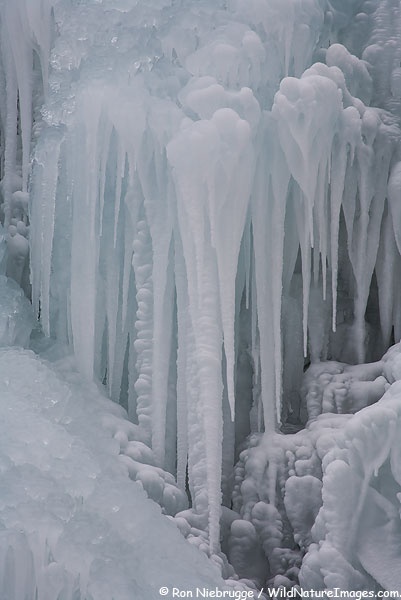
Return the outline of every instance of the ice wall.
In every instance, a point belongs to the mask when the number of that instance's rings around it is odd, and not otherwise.
[[[24,210],[14,217],[13,192],[30,193],[29,209],[32,301],[46,334],[72,345],[83,375],[104,382],[112,398],[122,403],[152,449],[158,465],[171,470],[184,490],[187,468],[192,505],[213,553],[218,550],[222,493],[229,504],[233,466],[239,445],[248,432],[273,431],[289,417],[299,421],[299,387],[305,360],[333,359],[360,362],[380,355],[392,340],[401,338],[399,278],[400,263],[398,220],[399,188],[398,3],[382,0],[376,2],[269,0],[216,2],[107,0],[95,2],[1,0],[2,45],[0,111],[4,144],[3,176],[4,222],[8,228],[29,224]],[[238,423],[250,422],[240,434]]]

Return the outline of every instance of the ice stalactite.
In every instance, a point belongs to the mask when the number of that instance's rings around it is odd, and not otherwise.
[[[5,100],[6,104],[2,108],[4,126],[3,135],[5,141],[4,146],[4,176],[2,182],[4,221],[6,228],[10,224],[11,214],[11,195],[14,190],[14,182],[16,169],[17,139],[17,86],[15,68],[11,54],[11,50],[7,41],[7,36],[2,34],[2,60],[5,77],[6,89]],[[2,19],[2,29],[5,30],[5,24]]]
[[[22,191],[27,192],[31,139],[32,114],[33,57],[32,41],[25,32],[29,27],[29,16],[24,6],[20,3],[6,3],[4,7],[4,22],[9,33],[5,43],[8,45],[13,58],[13,66],[16,72],[16,92],[18,89],[18,98],[21,127],[22,163]],[[12,100],[15,105],[15,110],[17,110],[16,97]],[[17,123],[14,122],[14,129]],[[13,32],[11,36],[9,32]]]
[[[27,239],[29,235],[28,218],[28,181],[31,169],[31,155],[33,120],[36,96],[43,98],[43,83],[47,90],[47,76],[49,65],[50,41],[53,31],[51,19],[52,0],[44,0],[32,5],[23,0],[13,3],[1,2],[2,16],[0,21],[1,35],[1,70],[4,90],[0,98],[0,112],[2,124],[2,151],[4,158],[1,169],[2,213],[2,221],[8,233],[7,242],[8,246],[7,275],[23,287],[28,296],[30,289],[27,273],[29,246]],[[39,57],[38,62],[41,66],[41,80],[40,84],[34,70],[35,56]]]
[[[53,143],[45,143],[41,149],[37,148],[37,167],[35,171],[35,176],[37,183],[43,191],[43,196],[46,200],[44,206],[39,203],[32,205],[30,215],[33,234],[31,244],[31,270],[35,283],[40,280],[41,290],[34,284],[32,292],[32,303],[37,315],[40,311],[44,331],[47,335],[51,335],[50,318],[50,308],[49,303],[50,297],[51,261],[55,224],[56,194],[61,141],[59,133],[54,131],[51,137]]]
[[[276,353],[274,353],[275,345],[271,343],[272,337],[275,342],[275,323],[280,324],[281,302],[277,308],[277,302],[274,297],[276,293],[281,295],[281,282],[278,282],[278,288],[273,289],[270,283],[274,276],[275,266],[273,266],[276,260],[280,260],[280,251],[275,255],[274,243],[276,236],[274,232],[275,225],[272,218],[269,224],[271,207],[278,207],[279,200],[275,203],[275,190],[271,181],[272,175],[270,169],[263,164],[259,162],[255,179],[255,191],[253,195],[251,211],[254,253],[255,254],[254,267],[255,286],[256,298],[251,300],[256,303],[260,346],[260,360],[263,365],[261,372],[261,392],[265,427],[271,431],[273,431],[280,416],[270,397],[281,398],[281,349],[278,362]],[[265,123],[263,144],[269,153],[269,141],[274,137],[274,129]],[[271,305],[272,311],[262,311],[262,306]],[[284,177],[284,190],[280,190],[286,193]]]
[[[220,505],[220,478],[223,392],[222,385],[222,341],[226,354],[228,395],[232,417],[234,416],[234,344],[235,278],[242,233],[247,212],[247,205],[240,205],[249,198],[250,178],[245,178],[241,183],[234,178],[234,169],[238,169],[241,157],[253,159],[248,147],[249,139],[249,128],[246,122],[239,119],[237,114],[230,110],[216,112],[211,120],[189,125],[182,131],[181,136],[168,147],[168,155],[174,170],[178,194],[178,223],[183,246],[187,275],[190,318],[195,337],[196,359],[198,363],[201,413],[204,424],[207,479],[210,483],[210,516],[210,527],[215,529]],[[218,229],[226,226],[230,227],[230,234],[227,238],[226,247],[222,246],[225,235]],[[210,168],[204,169],[210,146],[215,149],[216,155],[209,154]],[[210,533],[215,549],[218,543],[217,533],[214,529]],[[234,187],[225,188],[232,179]],[[234,148],[233,157],[228,153]],[[220,153],[225,157],[219,162]],[[237,210],[232,211],[233,201]],[[214,171],[212,164],[217,161],[216,166]]]
[[[149,237],[149,232],[145,221],[139,221],[137,237],[134,242],[134,254],[133,263],[136,276],[137,293],[136,297],[138,306],[135,327],[138,335],[134,344],[137,357],[136,370],[138,377],[135,383],[136,399],[136,411],[138,422],[145,433],[148,444],[151,439],[151,402],[150,398],[152,386],[151,382],[152,364],[152,345],[150,336],[152,319],[152,306],[153,294],[151,276]]]
[[[148,258],[152,266],[152,297],[151,309],[153,313],[153,322],[149,328],[149,334],[152,340],[151,393],[153,398],[151,415],[152,437],[152,447],[160,465],[164,465],[165,453],[166,422],[168,393],[168,382],[171,358],[173,329],[174,283],[172,268],[173,223],[173,212],[170,204],[171,184],[167,174],[165,149],[157,139],[146,141],[152,149],[147,158],[142,152],[137,158],[138,172],[144,196],[144,206],[150,231],[151,241],[151,254]]]
[[[177,483],[181,490],[185,490],[186,484],[188,457],[189,402],[187,405],[187,393],[191,394],[191,387],[187,385],[189,381],[187,377],[188,369],[188,358],[189,356],[187,346],[189,339],[188,329],[190,326],[188,311],[188,301],[186,289],[186,278],[185,267],[181,244],[181,240],[175,237],[175,266],[176,292],[177,312],[187,316],[179,321],[177,328],[177,382],[176,386],[177,420],[177,467],[176,471]]]
[[[97,175],[98,155],[97,136],[101,135],[99,125],[101,114],[101,103],[94,93],[88,93],[83,100],[85,112],[90,110],[91,118],[84,122],[79,120],[77,128],[72,132],[71,147],[74,153],[70,155],[70,167],[73,174],[72,202],[71,255],[71,326],[74,345],[77,349],[76,355],[83,372],[89,378],[93,377],[95,349],[96,299],[96,290],[98,275],[100,232],[99,214],[97,209],[98,199],[98,179]],[[80,145],[77,140],[83,126],[85,144]],[[84,158],[88,156],[89,162]]]

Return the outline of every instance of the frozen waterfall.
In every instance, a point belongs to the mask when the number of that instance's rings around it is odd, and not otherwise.
[[[220,573],[238,593],[272,586],[356,590],[401,590],[401,518],[400,388],[401,282],[401,2],[397,0],[0,0],[0,170],[2,205],[0,232],[0,346],[0,403],[5,425],[0,457],[10,495],[25,507],[13,521],[8,497],[0,495],[0,592],[9,600],[71,598],[103,600],[115,585],[115,598],[158,598],[158,587],[130,576],[129,565],[151,559],[151,542],[139,562],[137,545],[146,533],[130,537],[139,516],[129,517],[129,495],[152,533],[163,528],[184,562],[185,545],[174,529],[211,559],[195,577],[197,549],[192,548],[181,590],[205,576],[212,585],[223,585]],[[108,486],[120,489],[124,510],[114,519],[109,513],[117,499],[97,500]],[[150,523],[155,508],[138,493],[138,484],[174,524]],[[20,560],[29,565],[12,585],[5,571]],[[116,568],[107,588],[101,566],[109,554]],[[99,547],[85,550],[82,569],[77,560],[83,538]],[[34,455],[24,459],[26,429]],[[53,439],[47,456],[40,436]],[[95,445],[107,458],[104,471]],[[175,569],[166,583],[174,586]]]

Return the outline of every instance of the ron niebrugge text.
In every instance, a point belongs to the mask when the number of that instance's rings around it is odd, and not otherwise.
[[[171,594],[172,598],[213,598],[226,599],[245,600],[258,597],[258,592],[251,590],[220,590],[216,588],[211,589],[207,588],[197,588],[194,590],[184,590],[177,588],[171,588]]]

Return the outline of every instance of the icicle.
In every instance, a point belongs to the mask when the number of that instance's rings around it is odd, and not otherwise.
[[[231,416],[231,411],[228,400],[228,394],[227,387],[225,384],[223,388],[222,411],[222,419],[223,423],[222,432],[222,457],[221,478],[222,500],[223,505],[231,507],[231,502],[233,483],[234,454],[235,450],[235,424]],[[224,374],[226,365],[225,364],[224,355],[223,357],[222,367]]]
[[[297,201],[292,192],[294,182],[290,181],[287,200],[285,221],[284,230],[285,235],[284,246],[283,271],[283,295],[287,296],[290,290],[291,281],[293,276],[299,251],[300,243],[298,235],[297,225],[295,211],[295,202]]]
[[[173,317],[174,285],[171,256],[172,236],[172,220],[169,210],[169,185],[165,179],[166,168],[165,155],[161,150],[156,141],[149,136],[148,142],[149,148],[143,150],[143,156],[138,156],[138,171],[144,195],[144,204],[152,241],[153,324],[153,337],[154,341],[152,355],[152,447],[159,465],[164,465],[165,451],[166,412],[168,393],[168,378],[170,359]]]
[[[335,137],[333,147],[331,166],[332,172],[331,176],[330,199],[330,241],[332,292],[332,331],[336,332],[337,297],[338,265],[339,230],[341,205],[343,197],[347,160],[347,150],[341,142],[338,137]]]
[[[350,245],[350,257],[356,281],[355,314],[355,324],[356,352],[358,361],[363,362],[365,354],[365,322],[364,317],[369,294],[370,284],[377,255],[380,235],[380,229],[384,207],[390,163],[392,152],[392,143],[382,134],[379,116],[373,109],[367,109],[363,115],[362,130],[365,139],[357,148],[356,156],[359,166],[358,189],[358,195],[360,206],[360,216],[353,225],[355,245]]]
[[[122,322],[121,305],[121,288],[120,283],[122,268],[122,258],[124,254],[124,244],[125,222],[129,219],[125,218],[125,205],[121,205],[121,179],[124,175],[121,171],[121,156],[115,151],[116,147],[121,149],[121,141],[117,139],[117,133],[112,138],[108,158],[107,166],[103,164],[104,158],[102,139],[105,135],[108,143],[109,127],[103,125],[104,117],[98,131],[98,180],[97,187],[100,193],[104,193],[107,184],[106,197],[98,199],[99,232],[102,228],[102,235],[99,235],[99,255],[98,259],[99,283],[103,288],[102,301],[97,305],[96,313],[101,315],[99,323],[105,323],[104,350],[105,354],[104,373],[103,378],[107,374],[106,378],[109,395],[116,401],[120,399],[121,380],[128,333]],[[106,182],[104,168],[107,172]],[[112,227],[105,225],[111,222]],[[125,158],[125,152],[120,152]],[[101,224],[100,219],[106,223]]]
[[[397,162],[392,167],[388,183],[388,194],[389,209],[391,214],[395,239],[397,244],[398,252],[401,253],[401,233],[399,230],[397,225],[401,219],[401,205],[400,201],[401,195],[401,162]]]
[[[275,390],[276,418],[279,423],[281,419],[282,399],[282,345],[281,316],[283,285],[284,257],[284,245],[286,206],[290,177],[286,162],[280,148],[275,145],[272,169],[272,199],[273,203],[272,222],[272,239],[271,258],[273,266],[272,271],[272,279],[271,284],[272,290],[273,330],[275,377]],[[275,127],[271,133],[274,140],[275,134]]]
[[[243,245],[244,249],[244,253],[245,283],[245,287],[246,309],[249,309],[250,305],[251,285],[250,286],[251,268],[251,248],[252,244],[251,239],[251,221],[250,216],[248,216],[246,225],[244,229]]]
[[[31,42],[23,30],[27,28],[26,22],[24,26],[23,22],[25,15],[19,11],[19,4],[7,2],[5,8],[5,23],[9,31],[14,33],[9,39],[10,46],[13,56],[18,87],[19,105],[19,110],[21,125],[22,153],[22,190],[26,192],[27,188],[29,165],[32,118],[32,84],[33,54]]]
[[[355,327],[356,349],[358,362],[363,362],[365,357],[365,350],[364,346],[365,336],[365,313],[369,290],[370,280],[366,266],[367,236],[369,224],[369,210],[373,199],[372,182],[370,181],[373,153],[368,149],[364,149],[369,156],[367,161],[364,156],[359,155],[359,161],[361,176],[358,186],[360,207],[360,213],[357,240],[357,246],[354,255],[354,269],[357,285],[355,301]]]
[[[6,84],[6,97],[7,101],[6,112],[5,137],[4,168],[3,190],[4,198],[4,212],[5,216],[4,225],[7,229],[11,218],[11,195],[13,191],[13,182],[16,164],[17,140],[17,83],[14,63],[12,58],[8,36],[6,29],[6,23],[2,21],[2,27],[1,46],[4,65]]]
[[[192,126],[168,146],[168,158],[174,169],[174,176],[177,194],[177,209],[179,229],[184,253],[188,283],[189,313],[193,330],[196,366],[198,373],[199,396],[197,410],[202,423],[202,430],[204,459],[198,450],[196,458],[191,455],[192,434],[189,430],[190,454],[190,471],[201,467],[198,461],[205,460],[205,481],[207,489],[207,504],[202,510],[207,513],[210,551],[215,552],[219,546],[219,529],[221,493],[222,436],[223,429],[222,416],[222,396],[223,392],[221,366],[223,337],[220,314],[221,310],[216,255],[212,242],[210,229],[202,229],[203,238],[201,260],[198,260],[197,245],[199,238],[199,221],[193,219],[195,215],[187,209],[194,203],[198,205],[195,214],[205,209],[206,196],[202,195],[203,185],[201,184],[204,168],[196,159],[198,152],[203,152],[206,147],[201,137],[194,143],[188,146],[187,135],[192,133]],[[192,166],[191,170],[186,169],[187,160]],[[194,367],[188,361],[188,368]],[[206,132],[214,130],[207,128]]]
[[[2,57],[2,50],[1,50],[0,59],[0,125],[3,132],[4,132],[6,128],[7,106],[6,81]],[[1,41],[0,43],[0,49],[2,48]],[[1,30],[1,21],[0,23],[0,32]],[[2,177],[2,173],[0,173],[0,178]]]
[[[152,420],[152,448],[160,465],[164,465],[165,446],[166,412],[168,390],[167,386],[171,352],[171,343],[173,328],[174,282],[172,270],[171,245],[171,237],[167,246],[155,244],[152,278],[154,293],[154,324],[153,329],[155,342],[153,350],[153,369],[152,392],[153,399]]]
[[[188,451],[188,425],[187,402],[187,347],[186,349],[188,330],[189,325],[188,300],[186,286],[187,279],[185,269],[184,257],[178,231],[175,230],[174,238],[175,244],[175,276],[177,300],[178,340],[177,369],[177,483],[181,490],[185,490],[186,486]]]
[[[115,386],[114,373],[114,367],[116,360],[117,340],[118,330],[120,327],[121,314],[119,308],[119,288],[120,268],[119,257],[113,245],[113,241],[111,239],[105,249],[106,254],[105,261],[105,293],[107,336],[107,386],[110,394],[113,399],[118,400],[119,392],[116,396],[112,395],[112,390]],[[104,245],[105,241],[102,237],[102,242]]]
[[[59,170],[59,160],[62,138],[58,130],[53,130],[52,135],[48,134],[46,142],[36,153],[35,160],[38,164],[34,185],[36,194],[40,193],[42,203],[32,203],[31,214],[31,229],[32,233],[31,252],[31,267],[33,275],[33,303],[35,311],[38,315],[40,306],[40,312],[41,320],[45,334],[50,336],[51,332],[50,313],[50,299],[51,277],[52,253],[54,236],[56,195]],[[40,287],[37,286],[40,281]]]
[[[214,127],[219,146],[219,162],[208,181],[208,209],[211,227],[211,241],[216,250],[219,279],[220,301],[225,353],[227,362],[227,383],[229,403],[233,420],[235,412],[234,376],[235,364],[234,324],[235,310],[235,283],[240,247],[247,216],[251,184],[254,168],[254,158],[251,143],[251,131],[248,122],[242,120],[232,109],[220,109],[213,114],[210,124]],[[231,235],[226,235],[227,229]]]
[[[254,275],[256,283],[257,316],[260,335],[259,339],[260,345],[260,360],[263,367],[261,371],[261,389],[265,428],[269,431],[273,431],[280,416],[276,414],[275,406],[271,399],[276,396],[275,383],[276,371],[274,358],[275,354],[275,348],[271,341],[274,337],[274,323],[272,311],[266,311],[264,307],[273,305],[271,285],[274,255],[272,245],[274,224],[270,217],[273,200],[270,177],[270,173],[266,169],[266,165],[260,162],[257,167],[251,208],[255,259],[255,268]]]
[[[195,329],[197,355],[203,358],[199,364],[200,388],[200,406],[202,406],[203,420],[203,427],[205,434],[206,466],[206,478],[208,493],[208,505],[209,543],[212,553],[219,550],[219,526],[221,510],[221,479],[223,423],[222,418],[222,398],[223,390],[221,376],[222,346],[222,338],[217,309],[218,305],[216,295],[217,274],[213,268],[213,263],[209,263],[210,257],[206,257],[203,283],[202,317],[197,322]]]
[[[307,357],[307,344],[308,340],[307,336],[307,332],[309,305],[309,300],[311,280],[311,255],[310,240],[304,217],[304,203],[305,201],[302,192],[298,190],[298,199],[296,199],[294,204],[298,231],[298,235],[300,242],[300,246],[302,262],[302,278],[303,312],[303,345],[304,357]]]
[[[394,302],[397,277],[397,264],[400,260],[394,237],[392,219],[387,205],[386,207],[383,219],[381,234],[381,238],[375,270],[378,283],[379,304],[381,329],[383,340],[383,351],[389,346],[393,321]]]
[[[122,294],[122,323],[124,328],[126,325],[128,308],[130,284],[131,280],[132,268],[133,242],[135,228],[138,219],[137,210],[135,210],[135,200],[131,200],[126,197],[125,201],[127,209],[126,212],[126,217],[124,221],[124,256],[123,271]]]
[[[317,192],[317,224],[319,245],[318,245],[322,270],[322,282],[323,300],[326,300],[327,272],[327,257],[328,223],[328,191],[328,176],[330,165],[325,164],[321,164],[319,170]],[[318,270],[317,275],[315,278],[315,284],[317,286],[320,268],[319,259],[318,257]]]
[[[321,259],[319,250],[319,246],[320,245],[316,244],[315,245],[312,249],[312,263],[313,281],[313,285],[316,287],[318,284],[320,272],[320,265]]]
[[[201,405],[199,399],[199,389],[200,383],[197,354],[193,330],[188,311],[180,316],[186,320],[185,326],[186,339],[183,346],[186,350],[186,371],[185,375],[186,387],[186,398],[188,422],[188,477],[193,509],[203,522],[203,527],[207,528],[208,520],[209,502],[208,497],[210,484],[207,475],[205,436]]]
[[[109,156],[112,131],[113,129],[111,124],[106,122],[105,125],[105,129],[103,132],[103,139],[102,148],[100,156],[99,171],[99,208],[100,236],[102,235],[103,231],[103,215],[104,209],[105,191],[106,175],[107,161]]]
[[[71,249],[71,319],[74,349],[78,362],[83,372],[89,379],[93,378],[95,347],[94,348],[96,315],[95,313],[99,249],[98,195],[99,184],[98,175],[98,135],[101,116],[101,94],[95,89],[83,97],[82,116],[83,124],[75,130],[71,141],[74,158],[74,171],[76,175],[75,185],[73,193],[73,215]],[[85,126],[85,143],[82,144],[82,126]]]
[[[168,381],[165,426],[165,450],[164,469],[175,477],[177,473],[177,325],[176,298],[174,293],[173,317],[171,341]],[[181,497],[187,499],[185,488]]]
[[[137,357],[136,367],[137,379],[135,383],[137,414],[138,422],[144,433],[149,444],[150,443],[152,427],[151,420],[151,396],[152,386],[151,382],[152,370],[152,336],[153,314],[153,288],[151,275],[152,269],[152,252],[150,234],[146,221],[140,220],[137,225],[137,233],[134,242],[133,266],[135,274],[137,309],[135,326],[136,330],[136,338],[134,344]]]
[[[16,116],[16,96],[18,88],[19,111],[22,147],[22,189],[25,193],[28,188],[28,180],[30,164],[33,88],[33,47],[38,48],[42,72],[42,82],[46,91],[47,87],[47,81],[48,61],[50,49],[50,40],[52,33],[52,27],[50,15],[53,4],[53,0],[39,0],[35,3],[15,2],[5,2],[2,18],[2,39],[7,48],[3,48],[2,54],[6,57],[6,81],[8,101],[7,113],[10,118]],[[10,152],[14,155],[16,147],[16,138],[13,142],[9,131],[7,147],[11,142]],[[14,124],[16,136],[17,119],[15,117]],[[10,94],[15,95],[13,100]]]
[[[116,171],[115,175],[116,179],[115,187],[114,218],[114,248],[116,248],[117,238],[117,232],[120,214],[121,197],[122,189],[122,183],[125,173],[126,157],[126,153],[123,147],[119,141],[118,143],[116,163]]]
[[[129,317],[127,321],[128,349],[127,365],[128,375],[128,393],[127,402],[128,416],[131,421],[138,424],[137,403],[137,396],[135,388],[135,383],[138,379],[138,375],[136,367],[137,361],[137,357],[134,345],[134,341],[136,337],[135,316],[137,308],[135,294],[136,288],[134,280],[134,275],[132,269],[132,276],[130,280],[129,291],[129,295],[132,299],[131,301]]]
[[[27,23],[33,42],[39,54],[42,77],[43,90],[45,97],[47,96],[49,63],[49,58],[51,46],[51,41],[53,33],[52,14],[52,10],[56,2],[55,0],[39,0],[33,3],[28,0],[25,0],[24,10],[26,11]]]
[[[251,253],[251,295],[250,299],[251,303],[250,307],[251,313],[250,325],[251,345],[251,357],[253,373],[252,390],[252,407],[250,415],[250,426],[252,432],[261,432],[263,429],[263,412],[261,396],[260,371],[260,347],[257,308],[257,303],[256,280],[254,275],[255,267],[254,244],[252,244]]]

